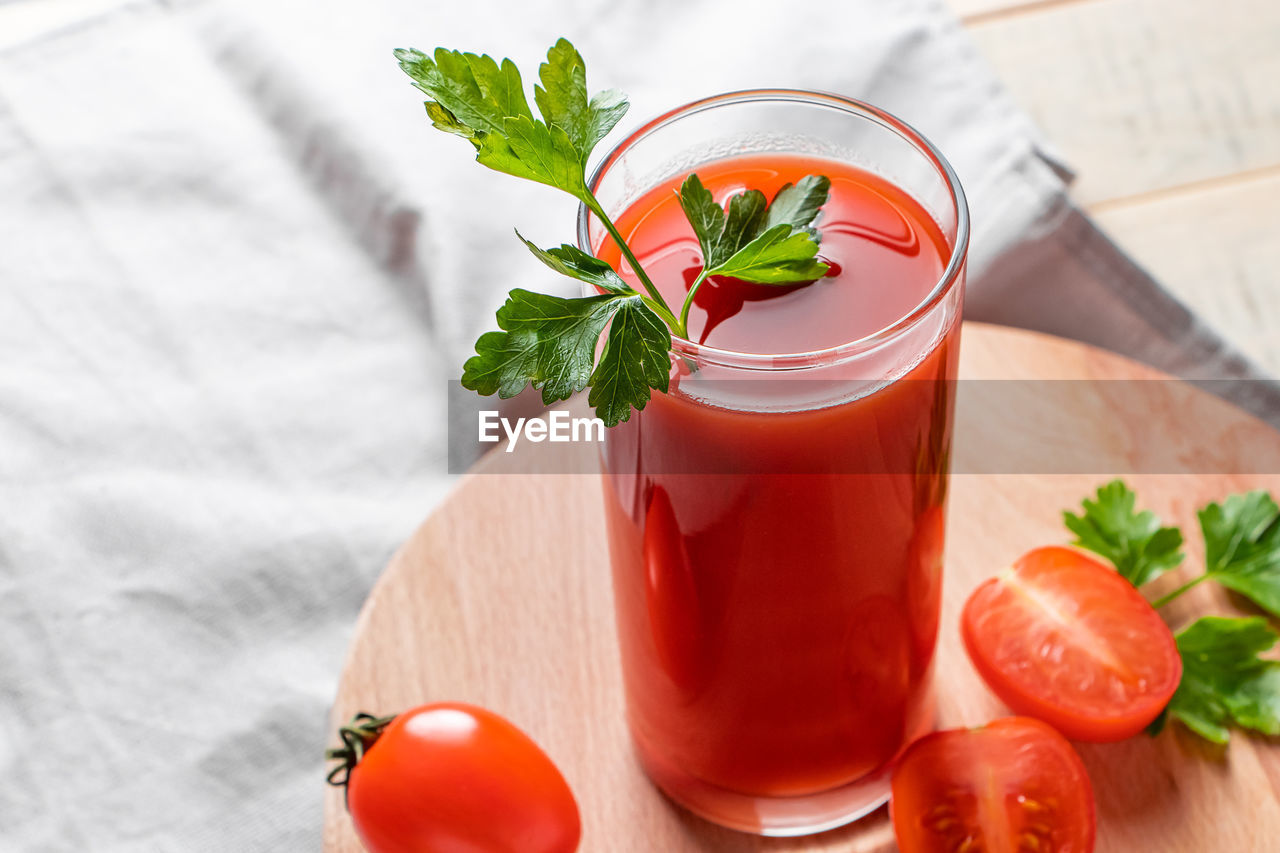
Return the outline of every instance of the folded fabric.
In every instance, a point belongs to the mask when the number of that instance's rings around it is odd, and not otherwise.
[[[389,57],[388,44],[430,50],[439,45],[509,56],[532,70],[555,38],[567,34],[588,60],[588,84],[625,90],[634,104],[624,129],[677,104],[720,91],[775,85],[850,93],[897,113],[929,136],[953,163],[966,189],[973,221],[966,317],[1071,337],[1131,356],[1172,374],[1189,378],[1236,379],[1232,400],[1280,426],[1280,389],[1125,255],[1072,203],[1065,190],[1071,172],[994,79],[951,14],[939,2],[813,4],[799,7],[761,1],[671,3],[535,0],[503,7],[435,8],[403,0],[227,1],[203,9],[201,32],[219,60],[300,156],[320,191],[387,266],[409,269],[429,290],[437,334],[451,365],[461,365],[512,284],[571,294],[574,284],[532,265],[509,228],[513,223],[536,242],[550,244],[571,238],[574,203],[554,191],[476,168],[465,143],[434,130],[419,111],[421,98]],[[465,436],[455,436],[453,450],[475,451]],[[454,407],[493,405],[468,396]]]
[[[357,608],[383,564],[449,485],[444,474],[443,361],[433,345],[422,289],[372,262],[295,166],[288,153],[179,21],[158,7],[132,9],[0,57],[0,419],[0,771],[0,849],[8,851],[301,851],[317,848],[325,715]]]
[[[445,389],[510,286],[563,291],[570,286],[531,262],[509,227],[547,244],[572,237],[573,205],[551,191],[477,168],[465,144],[433,131],[389,51],[395,46],[455,46],[511,56],[527,69],[563,34],[587,55],[592,86],[627,90],[635,106],[623,129],[668,107],[711,92],[765,85],[835,90],[879,103],[915,123],[952,158],[969,193],[974,221],[969,316],[1055,331],[1130,353],[1178,373],[1248,376],[1251,370],[1104,240],[1064,197],[1063,168],[976,56],[959,26],[937,2],[796,4],[574,0],[442,5],[393,0],[230,0],[187,5],[137,3],[0,55],[0,361],[0,767],[17,784],[0,787],[1,846],[18,850],[296,850],[317,848],[326,713],[354,614],[385,559],[447,489]]]

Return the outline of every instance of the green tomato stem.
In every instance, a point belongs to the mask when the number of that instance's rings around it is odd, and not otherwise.
[[[355,715],[347,725],[340,727],[339,734],[344,746],[325,750],[325,760],[340,762],[327,775],[326,780],[330,785],[343,788],[345,801],[351,773],[382,734],[383,730],[395,719],[395,715],[380,717],[361,711]]]
[[[1209,574],[1204,574],[1190,581],[1154,602],[1151,607],[1158,609],[1168,604],[1195,586],[1208,578]]]

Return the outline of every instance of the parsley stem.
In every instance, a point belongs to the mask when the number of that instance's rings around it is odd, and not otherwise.
[[[673,331],[680,333],[675,315],[644,270],[628,245],[592,193],[588,191],[582,200],[586,205],[600,220],[634,271],[651,298],[647,302]]]
[[[687,326],[688,318],[694,299],[696,293],[699,288],[708,277],[707,270],[705,266],[689,288],[681,310],[678,332],[682,337],[688,338]]]
[[[1208,573],[1197,577],[1152,603],[1153,608],[1158,609],[1166,605],[1209,577]]]

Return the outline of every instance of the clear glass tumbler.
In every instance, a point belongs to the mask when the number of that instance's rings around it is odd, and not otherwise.
[[[904,746],[933,727],[932,670],[941,596],[945,498],[969,225],[964,194],[950,165],[924,137],[900,120],[874,107],[835,95],[785,90],[760,90],[717,96],[673,110],[637,130],[606,157],[590,181],[606,212],[614,219],[654,186],[729,158],[798,155],[855,167],[886,182],[917,203],[946,242],[941,275],[921,285],[922,300],[883,327],[825,348],[783,353],[731,351],[677,338],[672,359],[671,389],[608,433],[602,452],[604,497],[629,727],[639,759],[651,779],[676,802],[718,824],[770,836],[814,833],[855,820],[886,801],[891,764]],[[599,221],[583,208],[579,218],[579,245],[597,252],[609,241]],[[889,287],[896,283],[871,281],[858,286]]]

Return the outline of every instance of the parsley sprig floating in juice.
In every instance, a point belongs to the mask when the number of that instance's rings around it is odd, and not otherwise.
[[[630,107],[625,95],[613,89],[589,95],[583,58],[563,37],[552,47],[540,68],[533,96],[541,119],[530,110],[519,71],[511,61],[438,48],[431,56],[416,50],[396,50],[395,55],[415,86],[427,94],[426,110],[435,128],[466,138],[475,148],[477,161],[488,168],[560,189],[576,198],[598,218],[636,276],[642,290],[633,289],[609,264],[570,244],[543,250],[516,233],[534,255],[553,271],[589,284],[600,293],[571,299],[514,288],[497,314],[498,331],[482,334],[463,370],[462,385],[485,395],[513,396],[529,385],[541,391],[544,403],[552,404],[590,386],[588,401],[608,427],[629,419],[632,409],[644,409],[652,390],[668,391],[672,334],[688,337],[688,315],[697,289],[711,276],[721,275],[761,284],[792,284],[822,278],[829,266],[817,258],[820,235],[813,226],[831,186],[826,177],[812,175],[781,189],[770,203],[758,189],[736,194],[722,208],[694,174],[681,187],[679,198],[703,253],[703,270],[689,290],[678,315],[669,306],[588,186],[586,164],[596,145],[615,127]]]
[[[1280,734],[1280,661],[1260,657],[1280,641],[1280,636],[1264,618],[1204,616],[1174,635],[1183,664],[1183,677],[1167,708],[1151,729],[1158,732],[1168,717],[1176,718],[1197,734],[1216,743],[1227,743],[1230,725],[1270,735]],[[1205,543],[1206,571],[1152,604],[1161,608],[1205,580],[1212,580],[1246,597],[1271,614],[1280,618],[1280,507],[1267,492],[1256,491],[1228,496],[1222,503],[1210,503],[1197,513]],[[1118,479],[1099,488],[1094,498],[1082,501],[1083,514],[1064,513],[1065,524],[1076,536],[1075,544],[1106,557],[1137,588],[1183,562],[1181,530],[1164,526],[1151,511],[1135,512],[1136,494]]]

